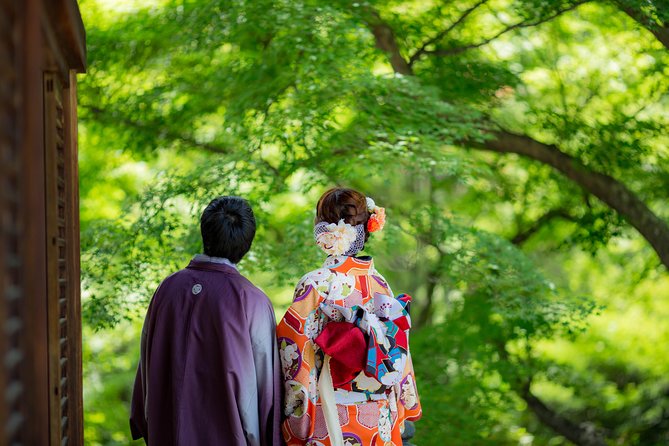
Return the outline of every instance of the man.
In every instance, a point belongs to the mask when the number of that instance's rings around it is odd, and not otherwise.
[[[237,271],[236,265],[250,249],[256,230],[255,218],[249,204],[239,197],[220,197],[213,200],[200,217],[204,254],[196,255],[187,267],[165,279],[157,289],[149,306],[142,333],[140,362],[133,392],[130,422],[133,439],[143,438],[148,446],[280,445],[280,365],[275,334],[276,322],[272,306],[267,296]]]

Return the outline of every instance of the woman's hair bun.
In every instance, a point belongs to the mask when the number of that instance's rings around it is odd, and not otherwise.
[[[325,192],[320,198],[317,205],[315,223],[325,222],[330,223],[337,223],[342,219],[347,223],[353,226],[361,224],[365,225],[365,231],[367,231],[367,222],[370,216],[367,206],[366,196],[360,192],[349,188],[335,187]]]

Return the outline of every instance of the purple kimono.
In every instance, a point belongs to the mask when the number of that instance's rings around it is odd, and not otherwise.
[[[280,412],[281,404],[280,365],[275,333],[276,323],[273,308],[267,296],[244,277],[226,260],[199,255],[194,258],[187,267],[164,280],[157,290],[149,307],[142,332],[140,364],[138,368],[132,399],[130,423],[133,439],[143,438],[150,446],[280,445]]]

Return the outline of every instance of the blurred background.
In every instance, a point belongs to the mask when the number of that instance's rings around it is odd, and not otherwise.
[[[157,284],[201,251],[198,218],[208,200],[223,194],[238,194],[251,200],[260,227],[252,250],[239,267],[270,296],[280,319],[292,299],[292,287],[304,273],[318,267],[324,258],[311,239],[315,202],[325,189],[337,184],[358,188],[387,209],[388,226],[370,239],[368,251],[395,291],[414,295],[412,350],[424,413],[413,442],[418,445],[669,445],[669,135],[669,5],[666,1],[480,0],[347,1],[333,0],[80,0],[87,35],[89,66],[79,85],[85,432],[85,445],[129,445],[128,406],[139,353],[139,336],[146,307]]]

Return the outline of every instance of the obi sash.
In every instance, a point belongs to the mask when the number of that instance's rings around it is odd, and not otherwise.
[[[345,307],[325,301],[321,305],[321,311],[331,319],[314,341],[330,359],[330,370],[333,386],[338,389],[349,383],[362,372],[380,382],[384,391],[401,381],[408,355],[408,331],[411,325],[409,310],[411,296],[403,293],[395,298],[377,293],[374,299],[374,307],[373,312],[362,306]]]

